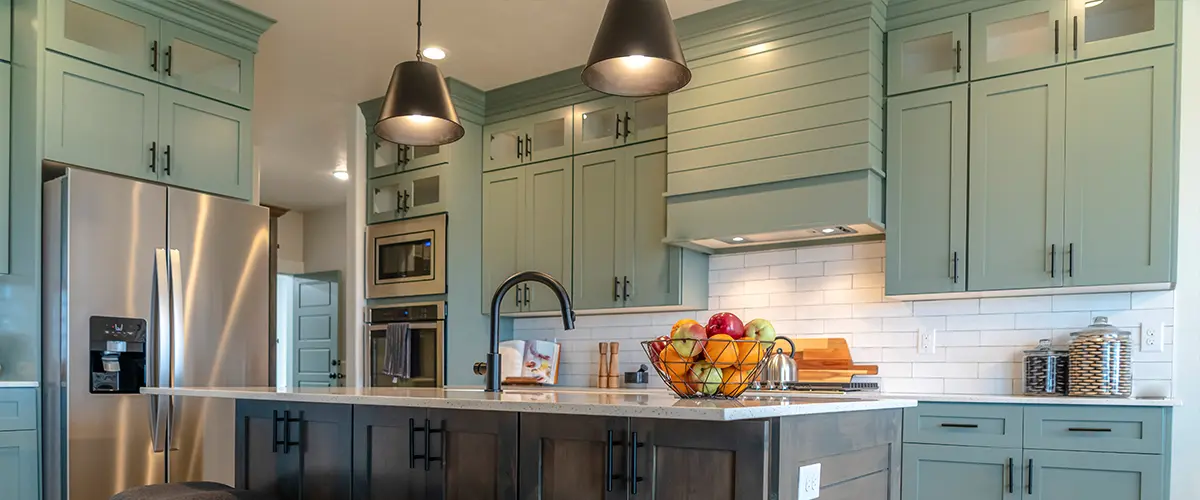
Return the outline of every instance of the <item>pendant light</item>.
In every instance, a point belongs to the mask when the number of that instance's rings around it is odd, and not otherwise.
[[[665,0],[609,0],[606,10],[581,78],[588,87],[608,94],[631,97],[648,96],[666,94],[683,88],[692,79],[676,35],[674,25]]]
[[[437,146],[452,143],[462,138],[466,131],[460,124],[443,77],[440,71],[434,64],[424,61],[421,52],[421,0],[417,1],[417,43],[416,60],[402,62],[395,66],[384,100],[379,120],[374,127],[375,134],[381,138],[394,143],[412,146]]]

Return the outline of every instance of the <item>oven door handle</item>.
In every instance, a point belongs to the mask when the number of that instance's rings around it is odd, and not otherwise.
[[[397,323],[405,323],[409,324],[410,329],[433,329],[437,328],[441,325],[441,321],[437,321],[435,322],[416,322],[412,323],[402,322],[394,322]],[[371,332],[385,332],[389,323],[381,323],[379,324],[367,324]]]

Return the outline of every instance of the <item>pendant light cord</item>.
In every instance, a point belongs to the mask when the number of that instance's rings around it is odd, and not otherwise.
[[[421,32],[422,24],[421,20],[422,14],[422,0],[417,0],[417,20],[416,24],[417,28],[417,40],[416,55],[418,62],[423,60],[421,45]]]

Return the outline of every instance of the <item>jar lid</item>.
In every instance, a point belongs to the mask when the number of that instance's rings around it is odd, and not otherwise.
[[[1098,316],[1093,319],[1093,324],[1082,330],[1071,334],[1071,337],[1089,335],[1108,335],[1115,334],[1121,336],[1131,336],[1130,332],[1121,330],[1108,323],[1108,318],[1104,316]]]
[[[1038,345],[1033,349],[1023,351],[1028,356],[1040,356],[1059,355],[1067,353],[1068,349],[1053,346],[1050,339],[1040,339]]]

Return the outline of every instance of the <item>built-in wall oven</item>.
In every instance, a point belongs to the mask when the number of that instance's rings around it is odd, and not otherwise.
[[[430,216],[368,226],[367,231],[368,247],[366,297],[370,299],[420,296],[446,293],[446,248],[447,214],[439,214]]]
[[[369,387],[442,387],[443,381],[445,302],[434,302],[375,307],[368,309],[367,317],[370,352],[365,379]],[[409,329],[410,346],[402,351],[409,352],[407,378],[384,373],[388,346],[387,328],[392,324],[406,324]]]

